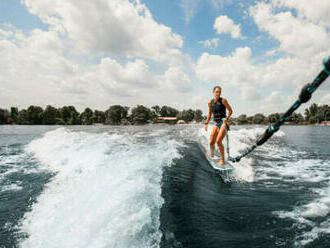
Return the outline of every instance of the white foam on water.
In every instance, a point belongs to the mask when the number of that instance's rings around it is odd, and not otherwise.
[[[3,185],[0,190],[1,191],[17,191],[22,189],[22,187],[20,185],[16,184],[10,184],[8,185]]]
[[[2,181],[5,181],[7,177],[14,173],[28,174],[29,173],[33,172],[34,169],[30,162],[31,162],[31,158],[28,154],[24,152],[20,152],[16,154],[12,152],[13,147],[7,146],[2,148],[5,152],[0,156],[0,166],[2,170],[0,174],[0,183],[3,184]],[[3,186],[3,189],[8,189],[13,186],[9,186],[7,187]],[[20,186],[18,186],[17,191],[19,187],[20,189]]]
[[[26,152],[31,152],[41,163],[40,167],[56,173],[32,206],[32,211],[26,213],[20,225],[22,232],[28,233],[28,238],[21,241],[20,247],[29,247],[34,248],[45,247],[158,247],[162,234],[159,228],[159,212],[164,200],[161,196],[161,182],[162,168],[171,164],[173,159],[182,157],[177,149],[184,144],[164,136],[158,137],[149,142],[139,142],[138,138],[127,134],[94,134],[82,132],[72,132],[62,128],[46,133],[42,138],[32,141],[26,148]]]
[[[299,182],[319,182],[326,181],[330,179],[330,173],[325,172],[324,169],[326,165],[325,161],[318,159],[302,159],[297,161],[274,161],[270,162],[264,161],[265,166],[258,168],[258,176],[255,180],[278,179],[285,182],[301,181]]]
[[[6,149],[8,150],[7,154],[4,154],[0,156],[0,166],[9,166],[13,167],[14,166],[18,163],[24,161],[26,158],[26,154],[22,153],[18,154],[10,154],[9,148]]]
[[[244,158],[238,163],[234,163],[235,169],[234,174],[237,180],[252,182],[255,181],[262,181],[266,187],[273,187],[274,183],[268,181],[276,179],[282,182],[325,183],[329,184],[330,180],[330,165],[329,161],[315,158],[310,158],[306,152],[285,145],[281,142],[273,141],[273,137],[278,138],[284,138],[285,134],[282,130],[278,130],[268,142],[256,148],[255,153],[265,159],[260,161],[260,165],[256,167],[253,160],[248,158]],[[316,239],[321,235],[330,233],[330,222],[328,218],[330,211],[330,185],[321,189],[317,184],[314,188],[308,189],[317,195],[315,199],[304,205],[297,206],[291,211],[275,211],[272,213],[281,218],[289,218],[295,221],[294,227],[303,230],[302,234],[296,237],[296,245],[305,245]],[[254,143],[259,136],[262,135],[265,129],[258,127],[248,129],[244,128],[237,130],[232,130],[229,132],[230,152],[232,156],[239,154]],[[212,129],[207,132],[203,128],[200,132],[201,142],[209,153],[209,146],[208,142]],[[226,139],[224,138],[223,144],[226,148]]]
[[[303,234],[298,241],[295,242],[296,245],[305,245],[310,243],[316,239],[321,235],[326,234],[330,234],[330,221],[328,220],[327,220],[323,222],[318,226],[314,227],[311,231],[308,232]]]
[[[309,188],[308,190],[317,195],[312,201],[306,204],[297,206],[291,211],[276,211],[272,213],[282,218],[289,218],[295,221],[294,225],[301,229],[305,229],[302,234],[297,236],[295,242],[297,246],[302,246],[308,244],[316,239],[321,235],[325,233],[330,233],[330,223],[326,218],[330,212],[330,187],[329,183],[330,179],[329,161],[318,159],[313,159],[303,158],[304,152],[303,151],[291,150],[289,148],[273,146],[273,149],[269,150],[269,147],[265,146],[264,150],[268,150],[267,156],[271,156],[276,157],[276,153],[281,153],[281,155],[277,157],[278,161],[274,161],[270,162],[264,161],[265,166],[258,168],[258,175],[257,180],[277,179],[283,182],[316,183],[326,183],[328,186],[321,188]],[[325,218],[324,222],[316,219],[321,217]],[[316,185],[315,187],[320,187]]]
[[[325,161],[321,159],[313,158],[308,158],[309,156],[307,152],[291,147],[285,145],[281,142],[272,142],[270,139],[270,142],[266,142],[261,146],[257,147],[255,153],[261,156],[265,160],[262,160],[262,166],[258,166],[256,169],[255,181],[264,181],[270,179],[276,179],[285,182],[291,182],[295,181],[306,182],[319,182],[328,181],[330,178],[329,165],[329,161]],[[281,132],[278,137],[283,137],[285,133]]]
[[[307,204],[295,206],[292,211],[274,211],[273,214],[281,218],[289,218],[295,221],[294,226],[300,229],[304,229],[303,233],[296,237],[296,245],[305,245],[316,239],[321,235],[325,233],[330,233],[330,223],[326,218],[330,212],[330,187],[328,182],[330,181],[330,165],[329,161],[315,158],[310,158],[306,152],[286,146],[276,142],[268,142],[257,148],[256,153],[266,159],[262,161],[262,166],[255,167],[255,181],[264,181],[265,186],[271,186],[267,180],[278,180],[286,183],[326,183],[327,187],[319,188],[319,184],[314,185],[318,188],[307,189],[317,196]],[[283,137],[282,133],[277,137]],[[326,220],[320,221],[322,217]]]
[[[323,234],[330,234],[330,220],[326,217],[324,221],[317,222],[316,217],[325,217],[329,215],[330,211],[330,186],[319,190],[320,196],[311,202],[302,206],[297,206],[291,211],[278,211],[272,212],[282,218],[289,218],[294,220],[297,224],[299,228],[306,228],[310,230],[304,232],[296,238],[296,245],[305,245],[313,241]]]

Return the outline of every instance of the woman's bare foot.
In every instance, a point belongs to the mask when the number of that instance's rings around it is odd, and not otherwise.
[[[215,165],[220,166],[225,164],[224,160],[220,160],[220,162],[219,162]]]

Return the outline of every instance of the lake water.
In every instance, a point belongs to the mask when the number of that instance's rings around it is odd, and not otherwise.
[[[330,127],[304,126],[283,126],[270,140],[247,157],[234,164],[235,170],[231,173],[220,173],[213,170],[204,152],[209,151],[208,142],[212,125],[206,133],[202,125],[179,125],[171,126],[160,124],[140,126],[0,126],[0,247],[48,247],[119,247],[208,247],[330,247]],[[248,147],[264,132],[265,126],[232,126],[229,135],[231,155],[235,156]]]

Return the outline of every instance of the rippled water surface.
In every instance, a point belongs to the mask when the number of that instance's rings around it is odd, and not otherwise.
[[[218,173],[212,169],[207,158],[210,129],[206,132],[201,125],[180,125],[170,126],[162,124],[142,126],[0,126],[0,247],[170,247],[330,247],[330,127],[300,126],[284,126],[264,145],[256,149],[254,153],[234,164],[235,170],[230,173]],[[265,126],[233,126],[229,134],[231,155],[236,155],[251,145],[264,130]]]

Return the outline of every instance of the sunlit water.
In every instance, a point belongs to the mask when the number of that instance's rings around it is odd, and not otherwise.
[[[206,133],[202,125],[180,125],[170,126],[162,124],[143,126],[0,126],[0,247],[29,247],[33,248],[56,247],[119,247],[264,247],[330,247],[330,127],[296,126],[284,126],[264,145],[256,149],[254,153],[234,164],[236,169],[231,173],[217,173],[211,167],[206,156],[211,127]],[[252,144],[258,136],[263,133],[265,126],[241,126],[230,128],[229,137],[231,154],[235,155]]]

